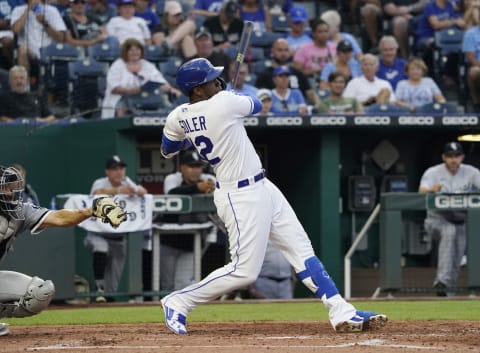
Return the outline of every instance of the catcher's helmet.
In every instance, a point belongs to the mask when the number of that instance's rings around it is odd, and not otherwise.
[[[188,97],[190,92],[193,88],[208,82],[214,80],[220,76],[224,68],[223,66],[216,67],[211,64],[210,61],[204,58],[197,58],[189,61],[180,66],[177,71],[176,80],[177,84],[183,93]]]
[[[24,220],[23,207],[23,201],[22,194],[24,190],[24,180],[20,173],[15,168],[0,166],[0,211],[7,216],[17,220]]]

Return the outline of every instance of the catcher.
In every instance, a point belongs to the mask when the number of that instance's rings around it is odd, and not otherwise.
[[[113,227],[117,227],[128,218],[124,209],[118,206],[112,199],[105,197],[100,197],[93,200],[92,208],[73,210],[66,209],[54,211],[28,203],[24,203],[21,197],[25,183],[19,171],[12,167],[0,166],[0,262],[2,261],[18,235],[28,229],[34,235],[49,227],[65,227],[77,225],[92,216],[100,218],[103,222],[108,223]],[[55,290],[54,285],[50,280],[44,280],[38,277],[33,277],[13,271],[0,271],[0,318],[7,317],[25,317],[38,314],[48,306],[54,295]],[[7,324],[0,323],[0,336],[7,335],[9,331]]]

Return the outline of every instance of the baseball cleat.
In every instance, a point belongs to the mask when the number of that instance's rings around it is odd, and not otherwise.
[[[374,330],[382,328],[387,323],[388,319],[386,315],[373,312],[357,310],[356,312],[358,316],[362,317],[364,321],[363,330]]]
[[[6,323],[0,323],[0,336],[4,336],[9,334],[10,333],[9,329],[9,325]]]
[[[187,334],[186,325],[186,316],[173,309],[166,306],[163,301],[161,301],[162,307],[164,311],[165,315],[165,324],[170,330],[176,334]]]
[[[355,316],[348,320],[341,322],[335,326],[335,331],[338,332],[342,333],[355,332],[360,332],[363,330],[364,322],[364,318],[358,315],[355,315]]]

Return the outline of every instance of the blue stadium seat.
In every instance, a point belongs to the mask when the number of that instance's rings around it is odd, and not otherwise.
[[[144,49],[144,58],[149,61],[155,64],[166,61],[168,60],[169,56],[161,46],[157,46],[157,45],[152,44],[150,45],[146,45]]]
[[[433,52],[434,71],[433,75],[437,82],[441,83],[441,74],[444,72],[446,64],[449,60],[457,60],[458,63],[462,47],[463,31],[457,27],[453,26],[442,30],[435,31],[435,38]]]
[[[116,37],[111,36],[106,38],[103,42],[95,44],[95,45],[88,47],[88,55],[89,57],[101,62],[106,62],[110,64],[114,61],[119,58],[120,54],[120,43]]]
[[[71,114],[88,117],[98,117],[101,105],[101,99],[104,95],[106,86],[106,77],[108,70],[108,63],[102,62],[98,62],[91,58],[84,59],[68,63],[69,75],[69,100],[71,108]]]
[[[132,113],[137,115],[148,112],[158,112],[171,104],[167,95],[158,90],[154,92],[143,91],[137,95],[129,96],[128,95],[127,102],[128,107]]]
[[[458,113],[458,108],[456,104],[451,102],[447,102],[445,103],[432,103],[424,105],[416,109],[416,112],[424,114],[428,113],[439,114],[454,114]]]
[[[249,47],[245,56],[245,62],[249,63],[250,62],[255,62],[266,59],[265,58],[264,51],[262,48],[253,47]],[[235,59],[238,51],[238,47],[237,46],[233,46],[225,49],[224,50],[225,54],[227,54],[231,60]]]
[[[290,30],[290,26],[288,22],[287,17],[283,14],[273,14],[271,15],[272,23],[272,32],[279,33],[285,33],[289,31]]]
[[[258,75],[264,71],[267,68],[272,66],[272,61],[270,60],[264,60],[260,61],[251,63],[250,68],[250,72],[253,74]]]
[[[178,88],[177,84],[176,83],[176,74],[178,69],[181,65],[183,62],[181,58],[177,57],[170,57],[167,61],[159,63],[158,67],[160,71],[163,75],[169,84],[173,86],[174,87]]]
[[[408,108],[399,106],[394,104],[371,104],[373,105],[365,106],[364,110],[366,114],[391,114],[400,113],[404,114],[406,113],[410,113],[410,110]]]
[[[253,47],[268,48],[272,46],[273,42],[282,36],[278,33],[268,32],[255,31],[252,33],[251,40],[251,44]]]

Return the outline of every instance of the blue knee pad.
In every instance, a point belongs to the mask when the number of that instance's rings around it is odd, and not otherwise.
[[[308,258],[305,262],[306,270],[297,273],[297,277],[301,280],[311,277],[312,280],[318,288],[315,293],[320,299],[325,295],[327,299],[337,294],[339,294],[338,289],[321,262],[315,255],[314,257]]]

